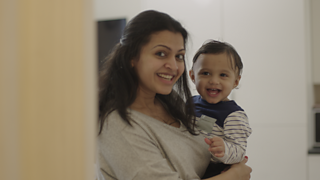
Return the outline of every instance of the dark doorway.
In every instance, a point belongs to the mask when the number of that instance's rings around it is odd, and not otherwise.
[[[98,45],[98,57],[99,65],[106,57],[112,50],[115,45],[119,42],[126,24],[126,19],[117,19],[115,20],[111,20],[99,21],[97,22],[98,40],[97,39]]]

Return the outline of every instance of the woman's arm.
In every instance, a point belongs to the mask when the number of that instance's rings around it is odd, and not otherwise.
[[[101,161],[100,168],[102,168],[105,176],[109,177],[111,180],[112,178],[119,179],[128,179],[132,180],[141,179],[157,179],[162,180],[169,179],[176,180],[180,179],[178,173],[173,171],[172,168],[165,157],[163,157],[158,148],[143,130],[137,126],[131,127],[127,126],[127,127],[117,132],[110,133],[106,136],[103,131],[99,138],[99,149],[100,151],[99,156]],[[109,132],[113,131],[111,127],[115,128],[109,121]]]
[[[216,176],[210,178],[204,179],[207,180],[249,180],[251,176],[252,175],[250,175],[252,171],[251,167],[247,166],[246,163],[249,160],[245,158],[244,160],[239,163],[235,164],[232,165],[230,169],[225,172],[222,173]]]

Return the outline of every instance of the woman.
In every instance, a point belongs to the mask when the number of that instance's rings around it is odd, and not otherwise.
[[[156,180],[199,179],[203,176],[210,159],[210,153],[203,137],[197,134],[194,129],[193,112],[193,104],[184,102],[192,96],[188,87],[184,56],[186,51],[185,46],[188,34],[181,24],[166,14],[155,11],[146,11],[139,14],[128,23],[120,42],[108,57],[101,71],[100,79],[99,106],[99,123],[100,127],[98,140],[99,150],[98,158],[99,170],[99,179],[110,179],[129,180],[134,179],[143,180],[152,179]],[[234,165],[227,171],[217,176],[208,178],[212,180],[237,179],[250,179],[251,168],[245,165],[246,160],[238,164]]]

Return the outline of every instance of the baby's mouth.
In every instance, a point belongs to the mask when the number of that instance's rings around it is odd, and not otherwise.
[[[217,94],[222,90],[216,89],[207,89],[208,93],[213,95]]]
[[[157,74],[158,76],[164,79],[171,81],[172,80],[174,76],[173,75],[163,74]]]

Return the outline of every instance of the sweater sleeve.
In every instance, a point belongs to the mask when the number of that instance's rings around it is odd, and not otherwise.
[[[132,126],[127,126],[120,130],[111,130],[111,128],[99,137],[100,157],[108,164],[103,167],[109,167],[109,169],[101,169],[103,175],[105,179],[138,180],[145,179],[168,180],[181,180],[179,174],[161,151],[156,142],[144,129],[132,122]]]
[[[226,164],[233,164],[242,161],[245,155],[247,146],[247,138],[251,135],[252,131],[249,125],[248,119],[244,111],[238,111],[231,113],[226,119],[224,123],[224,137],[225,149],[225,153],[224,157],[220,158],[215,158]]]

